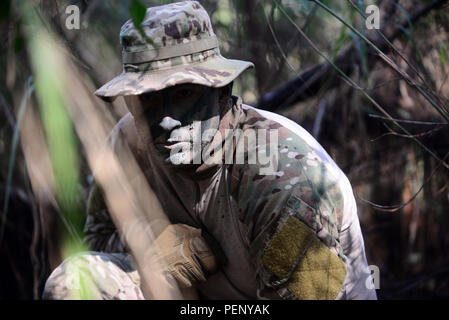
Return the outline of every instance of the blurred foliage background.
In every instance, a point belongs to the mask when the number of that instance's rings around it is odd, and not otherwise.
[[[353,186],[365,239],[368,263],[380,267],[379,299],[449,298],[449,188],[448,162],[449,146],[449,6],[446,0],[318,1],[294,0],[213,0],[200,2],[209,13],[224,57],[253,61],[256,68],[246,72],[234,83],[235,93],[242,96],[245,103],[282,114],[294,120],[313,134],[347,175]],[[0,299],[39,299],[46,278],[65,256],[84,249],[81,243],[85,201],[92,178],[85,151],[73,127],[73,117],[67,110],[66,96],[73,96],[70,88],[59,85],[61,76],[70,80],[71,74],[57,68],[47,37],[52,38],[69,52],[71,61],[76,65],[91,92],[121,72],[121,49],[118,38],[121,25],[140,9],[136,1],[63,0],[19,1],[0,1],[0,198],[1,202],[0,265]],[[109,130],[127,111],[123,100],[118,98],[114,103],[100,106],[105,110],[104,125]],[[374,3],[380,7],[380,32],[365,28],[364,7]],[[66,24],[68,4],[80,7],[80,29],[67,29]],[[173,1],[141,1],[146,6],[165,4]],[[25,128],[36,128],[31,136]],[[371,44],[359,36],[367,36]]]

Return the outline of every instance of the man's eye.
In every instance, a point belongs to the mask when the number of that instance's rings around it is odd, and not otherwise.
[[[184,89],[176,92],[176,97],[179,98],[189,98],[193,96],[195,92],[192,90],[188,89]]]

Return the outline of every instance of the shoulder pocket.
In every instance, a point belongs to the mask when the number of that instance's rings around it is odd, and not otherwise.
[[[263,266],[271,272],[277,280],[272,281],[269,285],[275,288],[285,287],[299,299],[335,299],[340,291],[344,281],[346,273],[346,267],[343,261],[325,245],[318,238],[313,230],[294,216],[289,215],[282,223],[266,248],[262,258]]]

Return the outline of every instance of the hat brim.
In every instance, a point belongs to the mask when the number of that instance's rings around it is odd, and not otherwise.
[[[192,64],[174,66],[163,70],[155,70],[135,72],[124,72],[105,84],[94,93],[107,101],[112,101],[116,96],[136,95],[164,89],[175,85],[189,83],[197,84],[215,88],[222,87],[228,84],[240,75],[247,68],[254,67],[253,63],[246,61],[227,59],[220,55],[218,55],[204,61]]]

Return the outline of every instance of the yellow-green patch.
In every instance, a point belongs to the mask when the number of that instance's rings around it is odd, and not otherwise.
[[[264,266],[280,279],[289,278],[286,284],[288,289],[299,299],[305,300],[318,299],[316,300],[329,299],[335,299],[339,292],[345,278],[346,272],[346,265],[330,249],[319,240],[312,229],[294,217],[289,216],[273,238],[266,250],[262,259]],[[297,262],[298,258],[300,259],[298,265],[293,272],[289,274]]]

